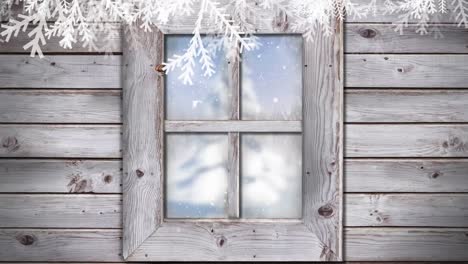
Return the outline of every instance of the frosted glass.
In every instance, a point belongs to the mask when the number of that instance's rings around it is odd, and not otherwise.
[[[227,178],[228,139],[227,135],[211,134],[168,134],[166,137],[166,217],[171,218],[223,218],[227,216],[226,212],[227,208],[226,202],[227,194]]]
[[[166,75],[166,119],[171,120],[225,120],[229,118],[229,109],[232,93],[228,81],[228,61],[223,51],[218,51],[212,59],[216,67],[215,69],[216,73],[210,77],[204,75],[204,70],[201,69],[200,63],[196,62],[194,68],[194,76],[192,77],[193,85],[184,85],[182,80],[178,79],[181,73],[180,67]],[[190,36],[168,36],[166,39],[166,58],[171,58],[174,54],[183,55],[189,44],[190,40]]]
[[[301,218],[302,214],[302,140],[301,135],[277,134],[247,134],[242,136],[241,141],[241,218]]]
[[[302,120],[302,73],[303,69],[302,48],[302,36],[288,36],[260,36],[258,41],[262,44],[259,49],[251,51],[245,51],[243,55],[241,75],[242,92],[241,111],[243,120]]]

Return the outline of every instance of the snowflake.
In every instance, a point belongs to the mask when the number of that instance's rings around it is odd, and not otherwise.
[[[332,33],[331,17],[342,19],[349,17],[361,18],[369,15],[394,14],[399,17],[394,29],[401,32],[411,23],[415,23],[417,27],[416,31],[421,34],[433,34],[440,37],[440,30],[429,28],[430,23],[437,22],[441,14],[452,12],[459,26],[468,27],[468,0],[369,0],[365,3],[356,4],[354,0],[173,0],[169,1],[157,0],[0,0],[0,17],[10,17],[9,22],[2,25],[0,42],[7,41],[28,29],[30,40],[23,48],[31,51],[31,56],[43,56],[42,48],[53,37],[60,39],[59,44],[66,49],[72,49],[79,42],[91,51],[108,52],[116,48],[111,46],[116,33],[115,27],[120,23],[137,24],[146,31],[151,31],[152,27],[166,26],[175,17],[196,15],[197,19],[192,29],[193,35],[186,52],[168,59],[165,65],[166,72],[170,72],[177,68],[182,68],[179,80],[191,85],[195,67],[200,67],[206,76],[212,76],[216,71],[212,58],[215,51],[228,46],[229,56],[239,56],[239,52],[257,48],[259,44],[254,34],[256,21],[267,17],[278,19],[289,17],[294,18],[291,26],[292,32],[303,32],[306,39],[312,42],[318,32],[322,32],[328,35]],[[201,37],[201,29],[203,24],[220,25],[211,33],[217,37],[209,40]],[[11,9],[19,5],[23,7],[22,14],[14,14]],[[129,32],[125,32],[126,37],[132,38],[132,31],[126,27]]]

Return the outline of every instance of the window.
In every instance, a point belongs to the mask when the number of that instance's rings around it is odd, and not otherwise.
[[[305,41],[302,36],[283,31],[275,33],[268,29],[260,34],[261,49],[242,53],[242,60],[226,59],[226,54],[221,50],[214,59],[217,72],[210,79],[196,77],[203,73],[195,72],[194,86],[184,86],[177,79],[177,72],[163,76],[154,71],[155,66],[174,53],[180,53],[190,39],[183,30],[173,29],[165,33],[155,29],[153,34],[141,33],[142,40],[124,45],[140,48],[124,48],[124,184],[124,220],[123,255],[127,260],[136,261],[312,261],[341,260],[342,160],[342,46],[341,25],[330,38],[319,36],[314,43]]]

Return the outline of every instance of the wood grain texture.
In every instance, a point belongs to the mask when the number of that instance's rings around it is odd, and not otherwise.
[[[36,192],[43,193],[121,193],[121,189],[122,173],[121,169],[122,163],[120,160],[111,161],[99,160],[40,160],[22,159],[18,160],[12,159],[0,159],[0,193],[32,193]]]
[[[240,137],[239,133],[228,133],[228,139],[229,143],[228,148],[228,168],[227,201],[227,214],[229,218],[237,219],[240,215]]]
[[[468,229],[448,229],[426,228],[347,228],[345,232],[345,259],[348,261],[463,261],[468,259]]]
[[[459,54],[468,53],[468,29],[451,24],[438,24],[430,26],[430,30],[437,30],[437,35],[432,34],[422,35],[416,32],[418,25],[409,25],[403,34],[395,30],[395,25],[385,24],[346,24],[345,29],[345,51],[348,53],[385,53],[389,54],[394,53],[426,53]]]
[[[121,56],[80,56],[66,55],[48,56],[42,59],[37,57],[32,58],[28,55],[0,55],[0,88],[61,88],[65,89],[70,88],[121,88]]]
[[[0,229],[0,259],[3,261],[62,261],[103,262],[122,261],[121,252],[121,230],[89,230],[85,229],[77,230],[58,229],[50,230],[28,229]]]
[[[375,7],[377,8],[376,15],[363,16],[359,17],[349,16],[346,17],[346,23],[355,23],[357,22],[362,23],[369,23],[373,22],[384,23],[399,23],[402,19],[399,17],[402,13],[394,13],[386,12],[385,3],[388,0],[375,0]],[[454,6],[452,5],[452,1],[447,1],[446,5],[447,9],[447,13],[429,17],[429,23],[456,23],[457,21],[454,12]],[[353,3],[359,6],[364,6],[368,4],[373,1],[365,0],[354,0]],[[418,22],[418,19],[410,18],[408,23],[414,23]],[[397,0],[391,0],[389,1],[395,3],[400,2]]]
[[[165,131],[168,132],[302,132],[302,126],[301,121],[165,121]]]
[[[0,228],[121,228],[121,202],[122,198],[120,194],[106,195],[91,195],[23,194],[0,194]],[[393,227],[433,227],[437,226],[450,227],[468,227],[468,194],[404,194],[346,194],[344,206],[345,210],[345,226],[352,227],[384,226]],[[175,233],[186,233],[188,237],[193,232],[189,228],[196,229],[202,225],[217,225],[209,221],[196,223],[192,226],[176,224],[166,229],[181,229]],[[255,226],[263,226],[253,221],[233,220],[239,230],[253,230]],[[156,232],[156,239],[168,239],[170,246],[173,241],[169,238],[161,237]],[[271,226],[279,226],[283,225],[279,222],[269,221]],[[218,237],[226,237],[224,233],[218,231]],[[178,238],[191,240],[195,239],[195,235],[191,238]],[[231,224],[227,220],[222,222],[226,225]],[[267,254],[269,259],[272,254]],[[255,235],[259,235],[256,229]],[[317,249],[320,253],[322,249]]]
[[[468,159],[393,159],[347,159],[345,162],[345,191],[348,192],[446,192],[468,192]]]
[[[284,260],[293,261],[320,259],[321,245],[316,235],[312,233],[301,223],[236,223],[208,222],[186,223],[180,222],[178,223],[164,224],[157,230],[155,235],[148,238],[142,246],[136,250],[129,260],[168,261],[240,261],[279,261]]]
[[[345,261],[465,261],[468,257],[467,245],[468,241],[468,229],[464,228],[450,229],[424,228],[346,228],[345,233]],[[11,261],[36,262],[46,261],[117,262],[124,261],[121,257],[121,230],[91,230],[87,229],[77,230],[56,229],[52,230],[24,229],[0,229],[0,259],[7,262]],[[207,231],[200,227],[194,233],[199,234],[203,244],[209,245],[213,258],[221,255],[221,250],[216,247],[216,232],[212,236],[206,235]],[[260,230],[258,236],[245,232],[246,237],[256,236],[258,240],[270,241],[277,236],[270,233],[272,229]],[[169,252],[186,256],[189,251],[175,251],[174,249],[187,246],[180,242],[172,247],[168,244],[160,245]],[[227,243],[228,250],[235,250],[239,252],[252,253],[252,249],[243,247],[244,243],[233,244]],[[305,247],[313,248],[315,246],[312,237],[303,237],[305,244],[293,244],[296,248]],[[287,241],[278,248],[277,253],[288,247],[294,254],[294,248],[290,247],[292,241]],[[264,258],[260,253],[254,258],[250,255],[244,255],[245,259],[251,261]],[[277,229],[278,239],[282,240],[285,229]],[[144,253],[141,248],[137,253],[145,257]],[[155,257],[148,255],[147,259]],[[155,239],[150,243],[157,243]],[[241,241],[243,236],[238,236]],[[164,256],[169,254],[162,252]],[[260,248],[256,251],[261,253]],[[236,230],[234,227],[229,230]],[[295,230],[292,234],[297,234]]]
[[[124,167],[123,190],[123,226],[124,230],[123,255],[126,259],[155,231],[162,221],[163,217],[163,179],[164,109],[164,93],[163,78],[154,68],[164,60],[164,37],[158,29],[153,28],[151,34],[136,26],[129,26],[128,30],[134,31],[136,38],[128,38],[124,44],[124,65],[123,112],[124,116],[123,123],[123,129],[124,133],[123,140],[124,151],[123,156]]]
[[[121,127],[116,125],[92,125],[94,126],[75,125],[0,125],[0,157],[6,157],[10,158],[17,157],[39,157],[43,158],[48,157],[71,158],[75,157],[88,158],[121,158],[121,148],[120,144],[121,136]]]
[[[343,44],[343,26],[341,22],[333,21],[334,31],[331,38],[321,35],[312,43],[304,44],[304,66],[303,81],[304,85],[303,96],[303,197],[303,220],[306,225],[318,238],[322,245],[321,261],[342,261],[342,207],[343,139]]]
[[[115,24],[115,27],[107,32],[99,31],[101,32],[96,32],[97,37],[96,42],[97,47],[107,47],[106,53],[119,53],[122,51],[121,42],[122,36],[121,38],[120,24]],[[98,53],[98,51],[89,49],[89,47],[85,47],[81,37],[78,37],[76,43],[74,43],[72,49],[65,49],[61,47],[59,43],[63,38],[58,37],[52,37],[47,40],[47,45],[41,46],[42,52],[46,55],[49,53],[65,53],[69,54],[74,53],[74,54],[85,53]],[[9,42],[4,42],[0,43],[0,53],[4,54],[13,53],[17,54],[20,53],[30,54],[30,49],[26,50],[22,47],[32,39],[27,35],[34,29],[31,27],[24,31],[20,32],[17,37],[12,37]]]
[[[345,56],[346,62],[346,66],[345,87],[391,88],[396,87],[447,88],[468,88],[468,65],[466,62],[468,59],[468,55],[387,55],[365,54],[349,54]]]
[[[70,228],[121,228],[121,195],[62,195],[38,194],[34,195],[14,194],[0,194],[0,227],[3,228]]]
[[[356,226],[414,226],[421,227],[425,226],[432,227],[436,226],[453,227],[468,227],[468,194],[347,194],[345,198],[345,226]]]
[[[0,90],[0,122],[15,123],[26,123],[30,122],[35,123],[121,123],[121,93],[120,91],[66,90],[61,91],[57,90],[13,90]]]
[[[468,92],[464,90],[364,90],[356,90],[352,89],[345,93],[346,106],[345,117],[346,122],[357,122],[361,123],[372,122],[385,123],[400,122],[468,122]]]
[[[468,157],[468,125],[346,125],[346,134],[345,157]]]

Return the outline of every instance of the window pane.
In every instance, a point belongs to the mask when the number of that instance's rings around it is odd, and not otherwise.
[[[302,110],[302,36],[263,36],[259,37],[259,41],[262,45],[259,49],[251,51],[244,51],[243,56],[241,75],[242,77],[242,99],[241,103],[242,119],[247,120],[301,120]]]
[[[227,135],[209,134],[168,134],[166,140],[166,217],[171,218],[219,218],[226,217],[227,203],[226,205],[227,185],[227,171],[228,139]]]
[[[248,134],[241,137],[241,214],[242,218],[301,218],[302,214],[302,141],[301,135],[279,134],[272,135],[260,134]]]
[[[184,85],[182,81],[179,77],[182,71],[179,67],[174,71],[170,72],[166,77],[166,118],[169,120],[223,120],[228,119],[229,113],[230,99],[232,95],[228,80],[228,62],[226,55],[223,51],[218,51],[212,59],[216,67],[215,69],[216,73],[210,77],[204,75],[204,70],[202,70],[198,62],[194,65],[193,85]],[[166,39],[166,58],[171,58],[174,54],[183,55],[190,42],[190,36],[168,36]]]

